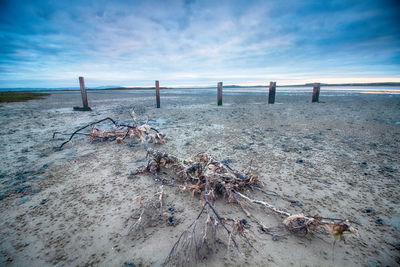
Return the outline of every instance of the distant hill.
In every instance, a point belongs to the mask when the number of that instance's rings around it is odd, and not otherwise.
[[[400,86],[400,82],[384,82],[380,83],[351,83],[333,84],[322,83],[319,85],[324,86]],[[307,84],[297,85],[282,85],[279,87],[295,87],[312,86],[315,84],[313,83],[305,83]]]

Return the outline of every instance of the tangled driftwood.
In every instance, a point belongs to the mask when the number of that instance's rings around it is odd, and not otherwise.
[[[248,217],[253,219],[264,231],[269,229],[248,212],[242,200],[262,206],[285,218],[282,222],[290,232],[305,234],[321,226],[326,227],[334,237],[339,237],[343,241],[345,232],[355,233],[354,228],[345,220],[326,218],[316,215],[311,217],[300,214],[293,215],[288,212],[281,210],[266,202],[253,199],[243,193],[249,189],[263,187],[257,175],[249,170],[240,172],[204,153],[198,154],[187,160],[182,160],[177,157],[148,148],[149,161],[146,166],[139,167],[135,174],[148,172],[154,175],[156,181],[171,185],[179,185],[182,190],[189,191],[192,196],[199,196],[204,202],[200,212],[196,218],[180,236],[171,250],[165,262],[166,265],[188,265],[200,259],[204,254],[216,251],[217,230],[222,229],[228,234],[228,244],[232,243],[236,249],[239,249],[234,236],[239,236],[253,248],[246,235],[246,230],[247,221],[223,217],[219,214],[213,205],[213,201],[220,197],[228,199],[228,203],[238,203]],[[164,178],[160,176],[164,169],[172,170],[175,174],[176,178]],[[202,230],[197,227],[199,220],[206,210],[208,215]]]
[[[148,124],[148,120],[143,124],[140,125],[137,121],[136,116],[134,110],[131,110],[131,116],[133,121],[133,125],[121,124],[117,123],[114,119],[108,117],[92,123],[86,125],[78,129],[70,135],[69,139],[61,144],[58,149],[60,149],[66,144],[72,140],[75,135],[84,135],[89,136],[92,140],[107,141],[114,141],[114,140],[118,143],[122,143],[127,138],[135,138],[140,140],[143,144],[152,143],[156,143],[160,144],[165,142],[165,135],[161,133],[156,129],[152,127]],[[110,130],[100,130],[96,125],[105,121],[110,121],[117,128]],[[90,127],[91,127],[90,133],[79,133],[83,130]],[[62,134],[59,132],[53,132],[53,140],[57,134]]]
[[[184,266],[194,264],[206,255],[217,252],[217,237],[219,232],[227,233],[228,249],[232,243],[234,248],[239,251],[237,240],[239,238],[255,250],[247,236],[249,225],[246,219],[237,219],[221,216],[213,204],[219,198],[225,198],[229,204],[235,204],[239,205],[248,218],[257,223],[262,231],[269,232],[270,229],[247,210],[248,204],[260,205],[277,214],[283,218],[283,225],[293,234],[306,234],[318,228],[324,227],[328,229],[332,236],[339,237],[342,241],[346,232],[355,233],[354,229],[347,220],[328,218],[324,218],[318,215],[312,216],[307,216],[303,214],[291,214],[274,206],[269,203],[252,198],[247,195],[248,190],[257,189],[269,195],[280,196],[276,193],[263,189],[263,185],[256,174],[249,169],[244,171],[238,171],[208,155],[204,153],[199,153],[188,159],[184,160],[172,155],[158,151],[148,147],[147,143],[165,143],[165,135],[149,125],[147,120],[144,124],[139,125],[133,110],[131,114],[133,121],[133,125],[120,124],[111,118],[107,118],[91,123],[80,128],[70,135],[69,139],[60,145],[60,149],[76,135],[81,134],[88,136],[93,140],[123,142],[125,138],[135,138],[141,141],[147,151],[148,163],[136,170],[135,174],[150,173],[154,176],[155,180],[163,184],[177,186],[181,189],[188,192],[194,197],[199,197],[203,202],[200,212],[190,225],[181,234],[173,246],[163,265]],[[129,234],[141,231],[145,234],[145,228],[152,225],[156,221],[163,218],[163,202],[164,192],[161,186],[161,191],[157,193],[151,198],[145,199],[139,196],[134,200],[141,205],[140,212],[129,230]],[[112,130],[101,130],[95,126],[103,121],[111,121],[116,128]],[[168,178],[161,176],[165,169],[171,171],[174,175]],[[81,133],[81,130],[91,127],[90,133]],[[200,219],[206,215],[205,221]],[[59,133],[53,133],[53,138]]]

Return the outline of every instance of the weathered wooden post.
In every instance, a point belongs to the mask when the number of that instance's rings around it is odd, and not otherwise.
[[[157,108],[160,108],[160,96],[159,81],[155,81],[156,96]]]
[[[276,86],[276,82],[272,82],[271,80],[269,88],[269,96],[268,103],[270,104],[274,104],[275,102]]]
[[[91,109],[88,105],[87,93],[85,87],[84,81],[84,77],[79,77],[80,88],[82,99],[83,107],[74,107],[74,110],[81,111],[91,111]]]
[[[313,89],[312,102],[319,102],[320,87],[320,83],[314,83]]]
[[[221,106],[222,104],[222,92],[223,82],[218,82],[217,96],[217,100],[218,106]]]

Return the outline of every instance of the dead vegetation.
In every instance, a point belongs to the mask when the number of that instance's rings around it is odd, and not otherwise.
[[[268,227],[250,213],[248,208],[252,205],[258,205],[276,214],[282,218],[282,224],[290,233],[305,235],[318,229],[324,228],[328,230],[331,235],[344,241],[344,234],[357,232],[346,219],[324,218],[319,215],[310,216],[302,214],[292,214],[278,208],[267,202],[254,199],[247,194],[251,191],[258,190],[268,195],[280,196],[276,193],[265,189],[257,174],[249,168],[243,171],[239,171],[205,153],[199,153],[188,159],[181,159],[173,155],[155,150],[149,147],[149,143],[165,143],[165,135],[149,125],[147,120],[144,124],[138,124],[134,110],[131,114],[133,125],[119,124],[111,118],[106,118],[87,125],[80,128],[70,135],[69,139],[60,145],[60,149],[72,139],[75,135],[82,134],[89,136],[92,140],[124,142],[125,138],[136,138],[144,145],[149,159],[146,165],[140,167],[135,171],[135,175],[149,173],[153,175],[155,181],[167,186],[176,186],[202,201],[201,210],[193,221],[180,235],[178,239],[174,244],[164,263],[168,266],[186,266],[194,264],[208,255],[217,252],[219,243],[224,242],[229,250],[233,249],[240,253],[238,239],[245,243],[250,247],[257,251],[247,237],[250,225],[246,219],[231,218],[222,216],[213,205],[217,199],[225,199],[228,205],[236,205],[241,209],[250,221],[256,223],[262,232],[271,233],[273,227]],[[135,219],[128,232],[129,235],[142,233],[145,237],[145,227],[151,227],[165,216],[163,201],[165,194],[161,185],[161,190],[149,198],[139,196],[133,201],[140,204],[140,208],[137,214],[130,217]],[[105,121],[111,121],[116,129],[102,130],[95,125]],[[91,127],[90,133],[81,133],[81,130]],[[166,170],[173,174],[168,177],[162,177]],[[221,236],[225,236],[226,242],[221,241]],[[53,138],[58,133],[54,133]]]
[[[327,228],[332,235],[344,240],[344,233],[355,233],[356,231],[347,220],[324,218],[318,215],[312,216],[306,216],[302,214],[293,214],[279,209],[266,202],[250,198],[244,193],[255,188],[262,190],[262,185],[257,175],[249,169],[242,172],[236,170],[204,153],[200,153],[188,159],[184,160],[174,156],[151,149],[147,149],[149,160],[146,166],[141,167],[135,172],[138,174],[147,172],[152,174],[156,180],[164,184],[175,185],[188,192],[194,197],[199,197],[203,202],[201,210],[196,218],[180,236],[172,248],[166,260],[164,265],[183,266],[193,264],[204,256],[217,251],[217,241],[218,231],[226,232],[228,248],[232,245],[239,252],[239,246],[235,238],[239,238],[255,250],[246,235],[248,221],[221,216],[212,203],[219,198],[225,198],[228,204],[239,205],[247,216],[265,232],[270,230],[250,213],[246,208],[250,204],[260,205],[284,218],[283,223],[289,232],[296,234],[306,234],[318,228],[323,227]],[[165,178],[160,175],[165,170],[171,170],[176,176],[171,178]],[[199,226],[201,217],[206,217],[201,226]]]
[[[131,116],[133,121],[132,125],[125,124],[121,124],[117,123],[114,119],[108,117],[92,123],[86,125],[78,129],[71,134],[66,134],[70,135],[69,139],[61,144],[57,149],[62,149],[63,146],[70,142],[75,135],[85,135],[90,137],[92,141],[115,141],[118,143],[123,143],[126,138],[134,139],[138,139],[141,143],[145,144],[154,143],[160,144],[165,142],[165,135],[161,133],[156,129],[152,127],[148,124],[148,119],[144,124],[139,124],[137,121],[135,112],[132,109]],[[107,130],[102,130],[95,126],[105,121],[110,121],[115,127],[115,129]],[[92,128],[89,133],[81,133],[81,131],[88,128]],[[58,134],[67,135],[58,132],[53,132],[53,140]]]

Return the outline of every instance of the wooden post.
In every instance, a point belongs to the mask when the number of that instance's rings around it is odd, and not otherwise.
[[[157,108],[160,108],[160,96],[159,81],[155,81],[156,96]]]
[[[82,97],[83,106],[84,108],[88,108],[89,107],[88,105],[87,94],[85,88],[84,82],[84,78],[83,77],[79,77],[80,88]]]
[[[84,79],[83,77],[79,77],[80,89],[82,98],[83,106],[84,107],[74,107],[74,110],[77,111],[91,111],[91,109],[88,105],[87,93],[85,87],[84,83]]]
[[[269,88],[269,96],[268,103],[270,104],[274,104],[275,102],[276,86],[276,82],[272,82],[271,80]]]
[[[320,83],[314,83],[313,89],[312,102],[319,102],[320,87]]]
[[[221,82],[218,83],[217,96],[217,100],[218,106],[221,106],[222,104],[222,93],[223,83]]]

